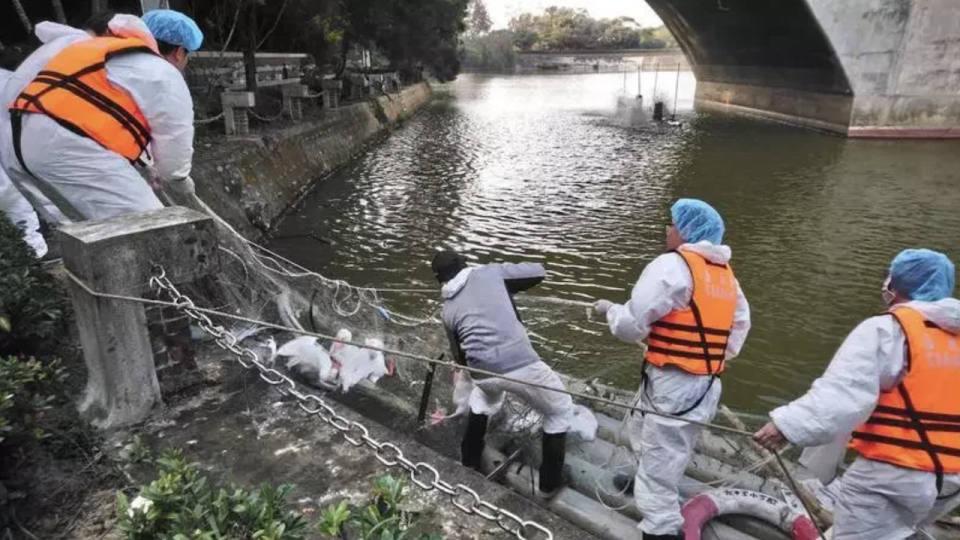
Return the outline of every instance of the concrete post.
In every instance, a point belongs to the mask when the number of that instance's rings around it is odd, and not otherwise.
[[[221,94],[221,102],[224,113],[225,131],[228,136],[245,136],[249,134],[249,125],[248,110],[255,106],[255,94],[252,92],[244,92],[228,91]]]
[[[343,84],[341,80],[325,80],[322,85],[323,91],[323,107],[326,109],[335,109],[340,107],[340,97],[342,90]]]
[[[172,283],[185,283],[216,271],[219,264],[215,226],[212,217],[181,207],[173,207],[104,221],[80,222],[63,227],[59,230],[64,266],[95,291],[140,297],[147,293],[153,265],[161,263]],[[110,429],[142,421],[161,400],[145,313],[145,304],[95,297],[71,280],[69,287],[88,373],[88,381],[79,409],[82,416],[100,429]]]
[[[289,117],[294,121],[298,121],[302,119],[302,106],[303,100],[308,99],[309,95],[309,90],[306,85],[298,84],[287,84],[282,87],[282,92],[284,109]]]

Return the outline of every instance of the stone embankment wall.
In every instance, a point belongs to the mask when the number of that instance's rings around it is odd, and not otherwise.
[[[265,232],[318,181],[359,153],[371,142],[413,114],[430,99],[431,91],[429,84],[421,83],[404,89],[401,93],[325,111],[299,123],[260,132],[241,139],[198,140],[193,170],[198,196],[218,214],[248,238],[257,238]]]

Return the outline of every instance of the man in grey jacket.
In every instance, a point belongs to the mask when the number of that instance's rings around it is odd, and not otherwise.
[[[563,390],[563,385],[558,375],[542,361],[532,345],[513,302],[512,295],[536,286],[546,277],[543,265],[530,263],[512,264],[494,264],[473,268],[468,267],[464,257],[453,251],[443,251],[436,255],[432,264],[433,273],[441,284],[444,303],[441,314],[455,360],[464,365],[500,374],[515,380]],[[461,446],[462,464],[479,470],[489,415],[497,410],[507,392],[518,396],[543,415],[543,461],[540,468],[539,489],[544,496],[550,496],[561,487],[566,438],[573,416],[573,404],[570,395],[496,377],[475,376],[475,388],[469,399],[470,411],[467,428]]]

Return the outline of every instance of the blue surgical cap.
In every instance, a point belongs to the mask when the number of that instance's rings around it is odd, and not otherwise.
[[[166,9],[156,9],[148,12],[141,18],[156,39],[174,45],[182,47],[191,52],[198,50],[203,42],[203,34],[195,22],[189,17],[179,12]]]
[[[913,300],[926,301],[936,301],[952,296],[955,286],[955,267],[948,257],[942,253],[926,249],[906,249],[896,256],[890,265],[890,287],[899,293]]]
[[[682,239],[687,243],[696,243],[702,241],[707,241],[716,245],[721,245],[725,228],[723,220],[719,213],[711,206],[703,201],[695,199],[680,199],[672,206],[671,213],[673,224],[677,229]]]

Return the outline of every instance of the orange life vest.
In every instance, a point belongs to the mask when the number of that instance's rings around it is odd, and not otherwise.
[[[686,263],[693,278],[694,285],[690,303],[688,307],[670,313],[653,324],[647,339],[646,361],[657,366],[673,365],[689,373],[701,375],[716,375],[724,372],[727,343],[733,325],[738,296],[738,286],[730,265],[713,263],[691,250],[680,248],[677,252]]]
[[[11,112],[45,114],[67,129],[79,135],[90,138],[134,163],[146,149],[151,139],[149,125],[134,99],[125,91],[109,82],[105,69],[106,61],[118,55],[139,52],[155,54],[143,41],[133,38],[99,37],[72,44],[53,57],[9,107]]]
[[[897,387],[881,394],[874,412],[866,422],[854,431],[850,447],[866,458],[907,468],[937,473],[938,491],[944,474],[960,473],[960,337],[945,331],[925,319],[921,313],[908,307],[897,307],[890,312],[900,324],[906,337],[906,375]]]

